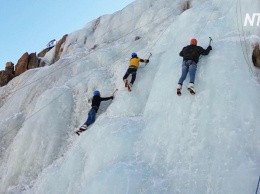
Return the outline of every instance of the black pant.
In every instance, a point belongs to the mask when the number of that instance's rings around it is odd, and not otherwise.
[[[127,79],[130,74],[132,75],[132,78],[130,83],[133,84],[136,78],[137,69],[133,68],[128,68],[126,73],[125,74],[123,78],[123,80]]]

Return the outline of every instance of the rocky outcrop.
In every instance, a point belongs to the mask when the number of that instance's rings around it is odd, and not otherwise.
[[[41,57],[42,59],[50,49],[51,48],[47,48],[43,50],[37,55],[39,60],[39,67],[41,67],[45,66],[46,63],[43,61],[41,61]]]
[[[45,56],[46,54],[46,53],[51,49],[47,48],[43,50],[39,53],[38,54],[37,56],[41,58]]]
[[[185,1],[183,5],[183,12],[189,9],[190,7],[190,2],[189,1]]]
[[[7,61],[6,66],[4,71],[0,71],[0,87],[1,87],[7,84],[9,81],[15,77],[14,72],[14,64],[12,62],[8,62]]]
[[[53,63],[54,63],[60,59],[60,55],[63,51],[62,47],[61,47],[64,42],[65,42],[68,35],[69,34],[67,34],[63,36],[61,40],[59,40],[55,47],[55,53]]]
[[[55,50],[52,63],[54,63],[60,59],[60,55],[63,51],[62,46],[64,42],[65,42],[68,35],[67,34],[63,36],[61,40],[59,40],[55,47],[50,47],[43,50],[37,55],[34,53],[29,54],[28,52],[24,53],[15,66],[15,70],[14,68],[14,64],[11,62],[6,63],[6,67],[4,71],[0,71],[0,87],[6,85],[10,80],[19,75],[30,69],[41,67],[45,65],[44,61],[40,61],[40,59],[44,57],[48,51],[52,48],[56,49]]]
[[[5,71],[10,75],[14,75],[15,71],[14,73],[14,64],[11,62],[7,62],[6,64]]]
[[[38,56],[37,58],[36,53],[31,53],[29,56],[28,62],[27,69],[30,69],[37,68],[39,63]]]
[[[53,48],[55,49],[53,58],[51,62],[51,64],[52,64],[59,60],[60,59],[60,55],[62,52],[63,51],[62,46],[64,42],[65,42],[68,35],[67,34],[63,36],[61,40],[58,41],[54,47],[48,48],[45,49],[38,54],[38,58],[40,58],[44,57],[49,50]],[[43,61],[42,60],[39,64],[40,67],[45,66],[45,62]]]
[[[38,59],[36,55],[36,53],[31,53],[29,56],[28,52],[27,52],[23,54],[21,58],[20,58],[15,66],[15,76],[17,76],[26,71],[27,70],[32,69],[38,67]]]
[[[259,44],[256,44],[253,51],[252,58],[252,59],[254,66],[260,68],[260,53]]]
[[[28,60],[29,56],[28,52],[27,52],[23,54],[21,58],[20,58],[15,66],[15,76],[17,76],[26,71],[27,69]]]

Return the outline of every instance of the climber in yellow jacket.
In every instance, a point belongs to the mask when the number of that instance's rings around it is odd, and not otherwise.
[[[136,53],[132,53],[132,58],[130,59],[129,66],[123,78],[124,84],[125,82],[125,87],[129,87],[131,88],[136,78],[136,74],[139,66],[139,63],[142,62],[149,63],[149,59],[142,59],[138,57]],[[130,82],[128,85],[128,81],[127,79],[130,74],[132,75],[132,77]]]

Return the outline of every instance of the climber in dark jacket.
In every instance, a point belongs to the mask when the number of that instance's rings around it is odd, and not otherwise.
[[[182,49],[182,51],[178,54],[183,57],[182,68],[182,74],[179,80],[177,90],[177,95],[179,95],[180,97],[181,93],[182,85],[189,71],[190,78],[190,82],[188,86],[188,89],[193,96],[195,93],[194,85],[195,77],[197,66],[197,64],[199,60],[200,55],[208,55],[211,49],[213,48],[210,46],[208,46],[206,50],[199,46],[197,46],[197,40],[195,39],[191,39],[190,44]]]
[[[95,122],[96,114],[98,111],[101,101],[111,100],[109,99],[113,100],[114,96],[115,95],[109,96],[111,97],[106,97],[102,98],[100,95],[100,92],[96,90],[97,91],[94,91],[93,95],[91,108],[88,114],[88,116],[87,120],[76,132],[79,136],[83,131],[87,130],[87,127]]]

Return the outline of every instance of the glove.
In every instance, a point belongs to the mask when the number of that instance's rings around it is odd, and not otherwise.
[[[112,101],[114,98],[114,96],[111,96]]]
[[[211,50],[212,50],[212,46],[208,46],[208,49]]]
[[[145,63],[149,63],[149,59],[147,59],[146,58]]]

